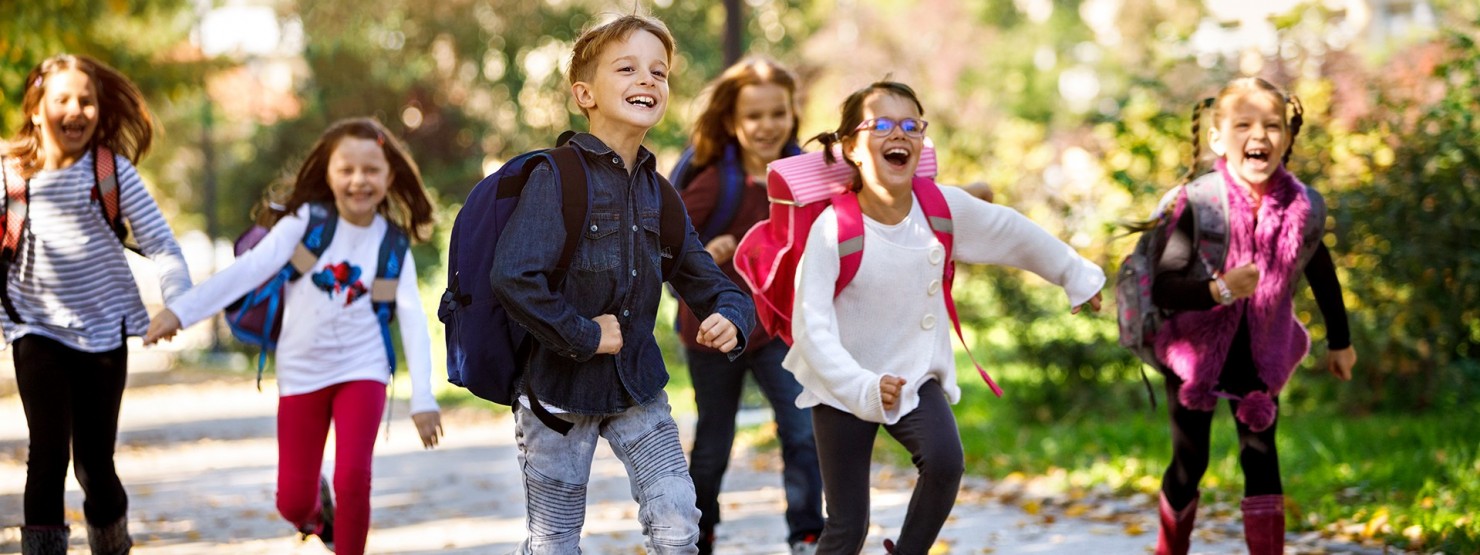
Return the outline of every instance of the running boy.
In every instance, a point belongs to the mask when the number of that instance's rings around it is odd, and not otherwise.
[[[695,553],[699,531],[695,492],[664,390],[668,376],[652,332],[662,284],[661,258],[680,256],[671,284],[701,319],[697,341],[734,357],[741,354],[753,323],[751,300],[720,271],[689,224],[683,250],[676,253],[662,253],[658,242],[661,191],[653,154],[641,146],[646,133],[665,115],[674,42],[664,23],[652,18],[629,15],[585,31],[575,42],[568,76],[575,101],[590,120],[590,133],[577,134],[571,142],[584,158],[590,192],[589,220],[563,280],[552,281],[566,232],[561,218],[560,186],[549,166],[534,170],[499,241],[491,277],[495,294],[511,316],[536,339],[525,363],[521,398],[514,413],[526,496],[528,536],[519,553],[578,553],[591,464],[598,435],[605,438],[628,471],[649,553]],[[553,429],[538,416],[552,417],[571,427],[566,434]]]

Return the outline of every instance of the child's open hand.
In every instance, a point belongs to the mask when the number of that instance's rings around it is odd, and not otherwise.
[[[1352,370],[1357,359],[1354,347],[1348,346],[1347,348],[1336,350],[1332,350],[1328,352],[1327,363],[1328,370],[1335,376],[1344,381],[1350,380],[1352,376]]]
[[[718,313],[713,313],[701,323],[696,339],[699,344],[716,349],[724,353],[728,353],[738,345],[738,331],[732,322]]]
[[[1089,306],[1091,311],[1097,313],[1101,310],[1102,298],[1100,293],[1097,293],[1086,302],[1086,303],[1076,306],[1071,309],[1071,314],[1078,314],[1085,306]]]
[[[143,340],[144,346],[150,346],[161,340],[168,340],[173,338],[179,330],[180,322],[175,314],[171,310],[165,309],[151,318],[150,324]]]
[[[601,327],[601,337],[597,350],[597,354],[617,354],[623,346],[623,340],[618,319],[613,314],[602,314],[592,319]]]
[[[411,417],[416,427],[422,441],[424,448],[431,449],[436,447],[439,442],[439,438],[444,435],[443,429],[440,420],[440,412],[436,411],[426,411],[428,412],[413,413]]]
[[[881,400],[884,410],[888,411],[893,410],[898,406],[901,389],[906,382],[904,378],[889,375],[881,376],[880,383],[880,392]]]

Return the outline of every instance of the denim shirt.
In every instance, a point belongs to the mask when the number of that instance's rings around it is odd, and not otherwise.
[[[636,171],[629,175],[620,157],[597,137],[582,132],[571,140],[584,159],[590,191],[589,217],[563,283],[553,292],[548,285],[566,235],[561,214],[561,191],[549,166],[534,169],[507,226],[501,232],[490,277],[495,295],[513,319],[535,338],[523,375],[540,401],[576,414],[613,414],[657,399],[669,378],[653,332],[663,281],[659,253],[660,188],[651,151],[639,148]],[[718,312],[737,327],[739,345],[728,354],[732,360],[742,352],[753,325],[753,303],[719,268],[702,246],[692,224],[685,218],[686,238],[672,286],[701,319]],[[617,355],[597,355],[601,327],[591,319],[602,314],[612,314],[619,319],[624,344]]]

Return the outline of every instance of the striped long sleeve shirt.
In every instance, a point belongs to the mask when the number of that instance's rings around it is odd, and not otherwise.
[[[8,295],[24,323],[16,323],[0,311],[0,321],[7,343],[30,333],[47,337],[83,352],[106,352],[122,346],[124,337],[144,334],[150,321],[120,243],[107,224],[98,205],[92,200],[94,152],[90,151],[65,169],[40,171],[29,180],[29,219],[7,278]],[[172,231],[130,161],[119,156],[117,168],[121,216],[128,222],[141,249],[160,269],[162,293],[167,303],[192,287],[185,259]]]

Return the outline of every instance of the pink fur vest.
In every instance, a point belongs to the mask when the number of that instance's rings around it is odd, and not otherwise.
[[[1295,368],[1310,350],[1309,334],[1293,312],[1293,289],[1304,269],[1298,267],[1304,229],[1311,206],[1302,183],[1282,167],[1271,178],[1256,221],[1251,193],[1235,183],[1221,159],[1216,166],[1224,179],[1229,196],[1230,236],[1224,270],[1256,262],[1261,278],[1253,296],[1205,311],[1189,311],[1175,314],[1162,326],[1156,338],[1156,353],[1183,381],[1178,397],[1183,405],[1198,411],[1213,411],[1219,396],[1232,397],[1214,391],[1241,319],[1247,316],[1253,358],[1259,378],[1269,387],[1268,392],[1251,392],[1243,397],[1236,417],[1257,432],[1271,426],[1277,409],[1273,400],[1287,383]],[[1177,218],[1187,206],[1185,195],[1177,201]]]

